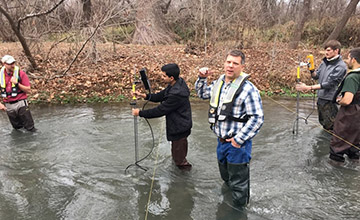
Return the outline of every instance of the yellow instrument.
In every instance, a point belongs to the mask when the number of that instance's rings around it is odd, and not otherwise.
[[[308,70],[310,70],[311,71],[315,69],[314,64],[314,58],[312,54],[311,54],[306,57],[308,60]]]

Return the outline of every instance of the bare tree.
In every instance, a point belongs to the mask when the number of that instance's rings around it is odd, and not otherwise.
[[[262,16],[261,22],[266,25],[271,26],[275,24],[277,20],[276,17],[278,17],[279,14],[275,14],[278,16],[273,16],[275,13],[277,7],[276,2],[278,1],[274,0],[261,0],[260,3],[260,5],[262,13],[259,14]]]
[[[310,13],[311,1],[312,0],[304,0],[302,10],[300,10],[300,16],[299,20],[296,25],[296,27],[294,31],[292,39],[289,46],[292,49],[296,49],[301,39],[302,34],[305,23],[307,20]]]
[[[31,65],[32,69],[37,69],[37,65],[35,60],[30,50],[26,40],[22,33],[21,32],[21,23],[26,20],[34,17],[38,17],[49,14],[50,13],[55,10],[58,6],[64,2],[66,0],[60,0],[55,6],[50,9],[37,13],[32,13],[18,19],[16,25],[16,22],[10,13],[6,10],[0,5],[0,13],[1,13],[5,16],[9,23],[11,27],[11,28],[19,40],[23,48],[25,54]]]
[[[115,23],[119,18],[123,19],[123,13],[125,13],[124,4],[127,2],[123,1],[91,1],[91,8],[86,7],[86,9],[89,12],[84,11],[84,3],[89,4],[90,1],[86,0],[77,1],[77,0],[67,7],[69,13],[74,15],[71,31],[77,37],[76,44],[73,48],[73,52],[77,54],[76,55],[71,62],[69,66],[62,75],[56,77],[62,77],[66,75],[70,68],[81,56],[85,54],[84,60],[90,58],[89,60],[93,63],[98,63],[96,62],[100,59],[100,55],[98,49],[98,42],[105,42],[105,38],[103,34],[105,29]],[[89,13],[91,10],[91,17],[88,22],[86,27],[84,27],[84,14]],[[89,42],[92,45],[88,46]],[[80,49],[76,49],[79,47],[80,45]]]
[[[344,12],[343,16],[339,21],[337,25],[329,36],[325,42],[330,41],[328,40],[333,40],[338,38],[341,32],[345,26],[349,19],[354,13],[359,2],[359,0],[351,0]]]
[[[30,63],[33,69],[37,69],[37,65],[31,53],[27,43],[23,35],[22,35],[15,22],[12,18],[11,15],[0,6],[0,11],[7,19],[10,24],[11,28],[19,40],[23,48],[24,52]]]
[[[138,0],[136,7],[137,10],[136,15],[136,29],[133,38],[132,43],[137,44],[145,44],[149,45],[160,44],[168,44],[173,43],[176,36],[173,32],[170,31],[163,15],[166,14],[172,0],[163,1],[165,0],[147,0],[149,1]]]

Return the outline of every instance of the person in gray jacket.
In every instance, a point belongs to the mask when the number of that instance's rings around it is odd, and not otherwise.
[[[327,130],[332,130],[335,118],[338,111],[337,104],[332,102],[333,97],[339,84],[345,76],[347,69],[346,65],[343,60],[340,54],[341,46],[340,42],[335,40],[331,40],[326,42],[324,46],[325,52],[325,56],[322,61],[319,67],[316,71],[310,71],[312,79],[318,80],[318,84],[312,85],[310,86],[303,83],[296,84],[296,90],[300,91],[304,91],[317,90],[317,97],[318,95],[317,105],[319,121],[323,128]]]

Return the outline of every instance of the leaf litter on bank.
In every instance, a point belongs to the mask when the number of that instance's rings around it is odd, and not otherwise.
[[[132,45],[116,45],[115,51],[112,43],[98,44],[98,59],[95,63],[89,58],[87,50],[80,54],[79,58],[72,66],[65,76],[54,78],[54,76],[60,76],[66,70],[76,53],[73,45],[62,43],[52,50],[48,60],[44,60],[42,53],[34,56],[40,68],[34,72],[28,73],[32,86],[32,92],[29,96],[30,100],[36,102],[61,102],[66,97],[81,97],[75,101],[85,102],[95,97],[99,100],[103,97],[113,97],[113,102],[118,97],[131,98],[131,90],[134,79],[134,71],[139,78],[138,71],[146,66],[153,93],[165,87],[161,79],[161,66],[170,63],[176,63],[180,66],[181,74],[192,91],[198,75],[198,69],[205,66],[209,67],[213,72],[208,81],[210,82],[223,74],[223,64],[228,48],[209,48],[206,55],[204,51],[190,52],[186,49],[186,45],[164,45],[154,46]],[[283,88],[294,89],[296,78],[296,69],[299,59],[304,62],[306,56],[310,53],[314,54],[316,66],[319,65],[323,56],[319,51],[299,50],[286,49],[286,45],[263,44],[257,47],[242,49],[246,57],[246,63],[244,72],[250,74],[250,81],[254,83],[260,91],[276,94],[284,93]],[[26,70],[27,60],[21,52],[21,45],[13,43],[0,45],[4,55],[12,51],[21,68]],[[301,77],[302,81],[308,84],[314,84],[306,68],[302,68]],[[137,88],[142,90],[142,86],[138,84]],[[43,54],[47,53],[44,48]]]

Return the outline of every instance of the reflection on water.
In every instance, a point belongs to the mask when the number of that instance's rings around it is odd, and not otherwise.
[[[63,106],[32,106],[32,113],[39,132],[33,133],[12,130],[5,113],[0,113],[0,130],[2,137],[0,144],[0,219],[170,219],[335,219],[357,219],[360,208],[357,199],[360,195],[360,182],[359,166],[348,161],[344,167],[331,166],[328,162],[329,141],[330,135],[319,127],[316,113],[310,116],[308,125],[299,120],[299,134],[295,137],[292,132],[295,114],[287,109],[295,109],[295,100],[281,100],[277,103],[264,97],[265,122],[260,132],[254,140],[253,157],[251,164],[251,197],[249,206],[243,212],[231,208],[231,199],[219,175],[216,158],[216,140],[207,123],[206,114],[208,103],[196,100],[192,104],[194,127],[189,138],[189,160],[193,165],[193,169],[189,172],[178,170],[171,161],[170,145],[165,138],[165,123],[164,118],[149,120],[155,133],[155,147],[151,155],[140,164],[149,170],[145,172],[133,166],[125,174],[124,169],[130,164],[134,163],[134,140],[133,121],[128,104],[106,104]],[[152,148],[152,140],[150,131],[145,121],[139,119],[139,157],[144,157]],[[312,109],[312,101],[302,99],[300,114],[305,117]]]

